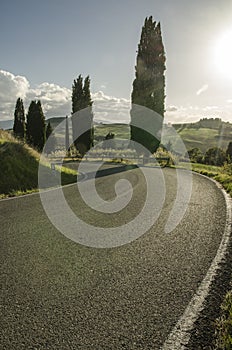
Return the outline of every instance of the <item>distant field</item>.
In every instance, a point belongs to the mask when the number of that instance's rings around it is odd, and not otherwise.
[[[215,129],[203,128],[195,129],[197,128],[182,128],[179,134],[186,146],[186,149],[190,149],[196,147],[201,149],[201,151],[205,153],[208,148],[215,147],[220,147],[226,150],[230,141],[232,141],[232,128],[225,128],[220,131]],[[130,139],[130,129],[129,125],[123,124],[114,124],[110,125],[104,124],[95,125],[95,138],[106,136],[110,132],[114,133],[116,138],[123,139]],[[178,141],[176,138],[171,136],[170,139],[174,147]]]
[[[185,144],[187,149],[193,148],[196,147],[200,148],[202,152],[205,152],[208,148],[213,147],[219,147],[225,149],[227,149],[228,144],[232,139],[232,135],[231,131],[230,134],[222,132],[220,134],[219,130],[203,128],[195,129],[186,128],[181,131],[180,130],[180,135],[182,138]]]
[[[188,150],[195,147],[199,148],[204,154],[207,149],[214,147],[220,147],[226,150],[230,141],[232,141],[232,124],[222,122],[221,127],[212,128],[205,126],[200,126],[199,121],[198,123],[174,125],[173,126],[181,137],[186,146],[187,151]],[[109,133],[115,134],[115,138],[120,139],[130,139],[130,126],[127,124],[106,124],[96,123],[94,126],[94,137],[96,142],[102,139]],[[167,139],[170,140],[174,149],[178,149],[178,138],[175,136],[171,136]],[[50,121],[53,128],[55,128],[64,118],[51,118]],[[64,128],[62,131],[63,137],[64,137],[65,132]],[[166,144],[167,142],[166,138],[163,143]],[[61,138],[61,135],[56,135],[60,138]],[[168,128],[166,125],[166,131]],[[70,127],[71,130],[71,124]]]
[[[130,126],[126,124],[96,124],[94,128],[94,137],[97,138],[100,136],[101,137],[105,137],[108,133],[112,133],[115,134],[115,138],[122,139],[129,139],[130,137]]]

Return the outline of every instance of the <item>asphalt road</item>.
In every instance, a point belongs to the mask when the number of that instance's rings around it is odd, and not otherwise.
[[[225,225],[226,210],[224,197],[214,183],[198,175],[193,175],[193,184],[191,198],[182,222],[170,233],[165,233],[164,229],[176,196],[177,181],[174,169],[163,169],[166,191],[166,198],[159,218],[149,231],[130,243],[118,247],[101,249],[84,246],[70,240],[62,234],[51,224],[44,211],[38,194],[15,199],[0,201],[0,218],[1,222],[0,243],[0,281],[1,285],[0,320],[0,348],[9,350],[34,349],[40,350],[49,349],[101,350],[116,349],[160,349],[196,291],[208,270],[220,244]],[[133,188],[133,196],[130,203],[118,213],[102,213],[88,207],[81,198],[76,185],[66,187],[63,194],[75,214],[92,226],[109,228],[124,225],[138,215],[146,200],[144,193],[147,185],[139,168],[113,174],[103,173],[96,180],[97,192],[105,200],[111,200],[115,198],[114,182],[123,178],[129,179]],[[157,208],[161,199],[158,185],[156,194],[152,210]],[[150,175],[159,182],[158,169],[151,169]],[[65,222],[61,209],[56,202],[58,215]],[[188,180],[188,172],[183,172],[183,179]],[[136,228],[141,231],[143,223]],[[92,182],[86,178],[85,183]]]

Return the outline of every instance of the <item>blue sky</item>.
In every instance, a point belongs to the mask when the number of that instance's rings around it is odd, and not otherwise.
[[[223,60],[225,55],[223,47],[219,63],[215,64],[215,53],[222,37],[228,30],[232,30],[232,0],[226,0],[171,0],[119,0],[115,1],[44,0],[39,1],[29,0],[14,1],[8,0],[0,3],[0,41],[1,45],[0,78],[0,120],[12,118],[16,97],[24,98],[26,108],[32,98],[41,98],[46,116],[69,114],[71,109],[70,98],[70,90],[73,81],[80,73],[85,76],[90,74],[93,97],[98,107],[97,113],[98,119],[117,118],[117,108],[120,122],[124,118],[123,114],[129,103],[132,86],[137,47],[145,17],[152,15],[154,19],[161,22],[163,37],[167,58],[166,85],[166,120],[173,122],[197,120],[201,117],[221,117],[232,122],[232,74],[228,72]],[[220,65],[225,68],[220,71]]]

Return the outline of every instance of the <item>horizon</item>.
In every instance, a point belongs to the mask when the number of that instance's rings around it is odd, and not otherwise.
[[[212,120],[218,119],[223,123],[228,123],[232,125],[232,122],[223,120],[223,119],[215,117],[216,118],[203,118],[205,117],[193,122],[185,122],[177,123],[165,122],[165,119],[163,124],[164,126],[173,125],[187,125],[196,124],[205,119]],[[117,122],[119,121],[114,122],[103,120],[93,118],[93,124],[112,125],[130,125],[130,121],[126,122]],[[0,120],[0,129],[5,130],[12,130],[14,121],[14,119],[9,119],[7,120]],[[54,117],[45,118],[45,121],[48,122],[54,119],[62,119],[62,121],[66,118],[62,116],[52,116]],[[3,126],[5,123],[5,127]],[[10,125],[11,127],[8,126]]]

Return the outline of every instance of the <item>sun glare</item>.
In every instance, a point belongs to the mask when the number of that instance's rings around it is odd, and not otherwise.
[[[215,52],[214,56],[215,62],[216,67],[219,72],[219,73],[228,78],[232,79],[232,29],[223,34],[218,40],[215,46]]]

